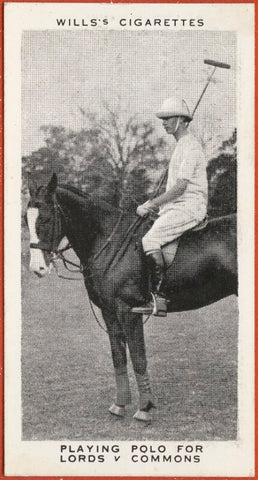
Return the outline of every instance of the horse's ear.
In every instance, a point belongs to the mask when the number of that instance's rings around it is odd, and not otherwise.
[[[33,197],[36,195],[37,189],[37,185],[34,179],[31,178],[31,174],[32,173],[28,172],[28,185],[30,196]]]
[[[47,193],[52,196],[55,192],[57,185],[57,177],[56,173],[53,173],[53,174],[47,186]]]

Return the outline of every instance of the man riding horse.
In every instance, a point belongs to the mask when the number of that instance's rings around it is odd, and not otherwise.
[[[159,216],[142,240],[143,249],[146,256],[152,284],[152,300],[144,306],[136,307],[131,310],[135,313],[152,314],[159,316],[167,316],[167,300],[163,289],[165,277],[165,265],[161,247],[179,238],[185,231],[193,228],[205,218],[207,211],[208,184],[207,180],[205,156],[201,145],[188,129],[188,125],[192,118],[186,102],[177,98],[168,98],[156,114],[163,122],[163,126],[168,134],[172,134],[177,142],[169,164],[166,192],[154,198],[137,207],[137,214],[143,218],[150,213],[159,211]]]
[[[177,142],[169,167],[166,193],[138,207],[137,214],[144,216],[154,209],[160,208],[160,214],[153,226],[143,238],[143,247],[150,264],[154,263],[153,287],[153,303],[140,308],[146,291],[145,272],[142,261],[142,253],[135,241],[134,228],[138,227],[137,240],[146,231],[148,220],[142,223],[140,218],[132,222],[132,217],[101,200],[70,185],[58,185],[57,177],[54,173],[48,184],[38,186],[33,178],[29,178],[30,199],[27,210],[27,218],[30,231],[30,250],[31,256],[30,269],[43,278],[50,270],[50,263],[55,258],[62,258],[65,266],[67,262],[74,264],[64,257],[63,253],[67,248],[59,248],[60,242],[65,236],[79,259],[86,287],[91,301],[100,308],[109,335],[117,389],[116,401],[109,409],[113,415],[125,416],[125,408],[131,401],[131,397],[127,365],[127,346],[130,353],[139,393],[139,408],[134,416],[138,420],[149,422],[154,403],[148,375],[143,323],[140,313],[166,314],[167,305],[164,293],[165,287],[170,303],[167,307],[171,313],[191,310],[209,305],[238,291],[237,260],[237,227],[236,214],[211,219],[205,229],[184,235],[180,242],[172,268],[168,267],[166,271],[166,284],[164,288],[164,265],[161,247],[179,237],[182,233],[198,224],[205,217],[207,206],[207,189],[206,164],[200,144],[188,131],[187,127],[211,79],[211,75],[191,116],[184,101],[173,99],[166,100],[157,116],[162,119],[166,131],[174,136]]]

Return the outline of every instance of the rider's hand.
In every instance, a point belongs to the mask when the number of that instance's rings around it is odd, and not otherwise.
[[[147,216],[154,211],[155,207],[154,206],[150,200],[148,200],[148,201],[141,205],[139,205],[136,211],[137,215],[138,215],[143,218]]]

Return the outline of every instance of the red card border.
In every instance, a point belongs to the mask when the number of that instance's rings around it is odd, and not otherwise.
[[[55,480],[60,479],[60,476],[20,477],[4,476],[4,240],[4,210],[3,206],[4,198],[4,3],[15,3],[10,0],[4,1],[0,0],[0,53],[1,57],[0,64],[0,479],[13,479],[18,480],[22,479],[33,480],[37,478],[40,480]],[[201,0],[197,1],[187,0],[182,1],[152,0],[113,0],[112,3],[130,3],[134,4],[141,3],[170,3],[184,4],[191,3],[243,3],[254,4],[255,8],[255,48],[258,44],[258,29],[257,22],[258,18],[256,0],[250,1],[213,0]],[[111,477],[75,477],[61,477],[65,480],[85,479],[90,480],[104,479],[102,480],[117,480],[121,479],[126,480],[132,479],[137,480],[138,478],[148,480],[152,478],[156,480],[197,480],[203,478],[209,479],[230,480],[231,477],[134,477]],[[258,353],[255,353],[255,432],[258,427],[258,402],[256,397],[258,385],[257,370],[258,372]],[[256,53],[255,56],[255,128],[258,124],[258,110],[256,107],[258,104],[258,84],[256,64]],[[244,478],[253,479],[258,479],[257,471],[258,469],[258,442],[257,435],[255,435],[255,473],[253,477],[232,477],[232,480],[236,478],[240,480]],[[257,250],[255,247],[255,256],[254,260],[255,270],[255,318],[256,320],[257,301],[258,259]],[[255,213],[258,206],[258,195],[256,195],[258,188],[258,169],[255,168],[254,186],[255,191]],[[110,2],[102,0],[87,0],[82,3],[111,3]],[[258,230],[258,219],[255,214],[255,239],[256,241]],[[258,345],[258,330],[255,323],[255,345]],[[61,0],[57,3],[81,3],[73,0]],[[35,2],[35,0],[16,0],[16,3],[26,3]],[[258,143],[258,136],[256,133],[255,138],[255,151],[257,151]],[[37,0],[37,3],[56,3],[53,1]]]

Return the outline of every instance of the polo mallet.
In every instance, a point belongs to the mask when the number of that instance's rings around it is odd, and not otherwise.
[[[216,68],[220,68],[229,69],[231,68],[229,64],[224,63],[215,61],[213,60],[206,59],[205,58],[204,63],[210,65],[214,67],[211,73],[197,102],[192,113],[192,117],[194,117],[194,115],[201,101],[214,74],[216,70]],[[151,197],[151,198],[155,198],[157,196],[162,185],[165,180],[167,173],[167,169],[162,176],[158,185],[155,191]]]
[[[192,113],[192,117],[193,117],[203,97],[204,93],[205,93],[210,82],[216,70],[216,68],[220,68],[229,69],[231,68],[229,64],[219,62],[212,60],[206,59],[205,58],[204,63],[210,65],[214,67],[209,77],[208,78],[207,82],[198,100]]]

